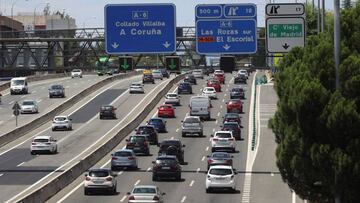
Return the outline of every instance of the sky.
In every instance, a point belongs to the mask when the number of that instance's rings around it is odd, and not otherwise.
[[[13,12],[15,16],[17,12],[29,12],[34,13],[34,10],[38,11],[42,11],[46,4],[49,3],[51,11],[63,10],[72,17],[76,19],[77,28],[81,28],[85,25],[86,28],[104,27],[104,6],[107,4],[116,4],[129,3],[133,4],[150,3],[172,3],[176,5],[177,19],[177,26],[194,26],[195,6],[198,4],[216,4],[223,3],[221,4],[240,3],[254,3],[257,5],[258,23],[258,27],[264,27],[265,23],[265,5],[271,1],[267,0],[191,0],[171,0],[173,1],[159,0],[156,1],[152,0],[0,0],[0,9],[3,15],[11,16],[11,6],[13,5]],[[326,9],[330,11],[333,7],[333,0],[326,0]],[[276,3],[294,3],[296,0],[279,0],[275,0]],[[305,0],[298,0],[296,2],[305,2]],[[315,0],[315,4],[316,6],[317,0]],[[313,0],[307,0],[310,2]]]

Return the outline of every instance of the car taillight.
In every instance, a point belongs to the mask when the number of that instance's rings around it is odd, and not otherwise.
[[[108,177],[107,176],[106,181],[112,181],[112,177]]]
[[[115,157],[112,157],[112,160],[117,160],[119,158]]]
[[[47,145],[51,145],[51,143],[44,143]]]
[[[91,179],[91,178],[87,176],[86,179],[86,181],[90,181]]]
[[[129,196],[129,199],[127,200],[135,200],[135,197],[133,196]]]
[[[216,138],[211,139],[214,141],[218,141],[218,139]]]
[[[210,160],[209,158],[208,163],[213,163],[214,162],[211,158]]]
[[[210,175],[207,175],[207,179],[210,180],[211,179]]]
[[[36,142],[32,142],[32,145],[36,145],[37,143]]]
[[[232,160],[230,159],[228,160],[227,161],[228,164],[232,164]]]
[[[229,138],[229,141],[234,141],[234,138]]]
[[[148,146],[150,144],[146,141],[145,140],[144,145]]]
[[[134,160],[136,158],[131,156],[127,158],[130,160]]]
[[[234,177],[234,175],[230,175],[232,176],[229,178],[233,179]]]
[[[175,171],[179,169],[179,166],[175,165],[177,166],[173,166],[172,165],[171,170]]]
[[[153,200],[158,201],[160,200],[158,196],[154,196]]]

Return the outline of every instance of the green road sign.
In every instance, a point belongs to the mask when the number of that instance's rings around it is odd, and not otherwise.
[[[302,37],[303,35],[303,25],[301,24],[269,24],[269,38],[283,38]]]
[[[166,58],[166,65],[167,69],[171,72],[179,72],[180,70],[180,58],[177,56],[169,56],[167,57]]]
[[[128,70],[132,70],[133,68],[133,58],[131,57],[120,57],[119,60],[120,70],[126,71]]]

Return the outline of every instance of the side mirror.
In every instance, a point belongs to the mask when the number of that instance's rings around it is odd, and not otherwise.
[[[186,145],[184,144],[181,146],[186,147]]]
[[[87,173],[83,175],[86,177],[89,175]]]
[[[57,140],[54,140],[54,142],[57,142]]]
[[[114,154],[111,154],[111,156],[114,156]]]
[[[185,121],[181,120],[182,123]]]
[[[128,192],[125,194],[129,195],[132,193]]]
[[[221,129],[223,126],[224,125],[220,125]]]
[[[211,156],[208,155],[205,157],[209,158]]]
[[[129,142],[129,139],[124,140],[127,142]]]
[[[154,164],[157,162],[153,161],[151,162]]]
[[[214,137],[214,135],[212,134],[209,136]]]
[[[160,143],[158,143],[157,146],[160,147]]]
[[[162,195],[166,195],[165,191],[164,193],[163,191]]]

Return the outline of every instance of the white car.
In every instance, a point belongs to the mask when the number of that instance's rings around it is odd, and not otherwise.
[[[212,191],[214,189],[229,189],[233,191],[234,193],[236,190],[236,184],[235,177],[236,173],[231,166],[221,165],[216,165],[210,167],[207,173],[206,182],[206,192],[208,193]]]
[[[74,77],[82,78],[82,70],[80,69],[73,69],[71,72],[71,78],[76,78]]]
[[[159,79],[163,80],[163,75],[161,70],[154,70],[153,69],[152,74],[154,78],[155,79]]]
[[[247,80],[248,78],[248,74],[247,70],[243,69],[240,69],[237,74],[240,75],[242,74],[246,76]]]
[[[165,193],[161,192],[159,188],[157,186],[149,185],[138,185],[133,188],[132,192],[129,192],[127,193],[128,197],[128,202],[131,203],[156,203],[164,203],[164,197]]]
[[[214,87],[205,87],[202,92],[203,97],[204,96],[207,96],[211,99],[217,99],[217,96],[216,91]]]
[[[32,155],[36,154],[39,152],[47,152],[55,154],[57,153],[57,140],[56,140],[50,136],[36,136],[33,140],[31,144],[30,151]]]
[[[21,105],[20,112],[21,114],[28,113],[38,113],[38,105],[36,101],[32,100],[24,100]]]
[[[212,152],[214,152],[218,150],[223,150],[235,152],[236,148],[236,141],[231,131],[219,131],[215,132],[215,135],[212,135],[211,144],[212,148]]]
[[[192,75],[196,78],[200,78],[203,79],[204,78],[204,74],[202,69],[196,69],[192,71]]]
[[[85,174],[84,189],[84,194],[86,195],[90,194],[91,191],[98,190],[105,190],[113,194],[116,194],[117,190],[117,184],[116,175],[112,173],[113,172],[109,169],[91,169],[88,174]]]
[[[165,97],[165,104],[171,104],[175,105],[180,106],[180,96],[176,93],[168,93]]]
[[[55,116],[52,123],[52,131],[54,131],[58,129],[72,130],[72,119],[71,119],[67,116]]]
[[[130,94],[135,93],[144,93],[144,91],[143,84],[139,82],[135,82],[137,83],[132,83],[130,86],[129,94],[130,92]]]
[[[214,75],[219,74],[224,74],[224,71],[222,70],[214,70]]]

